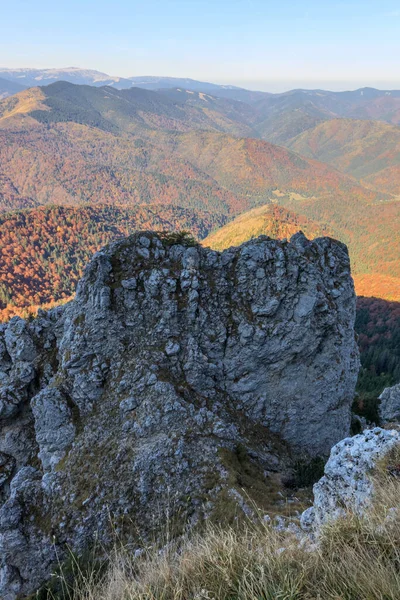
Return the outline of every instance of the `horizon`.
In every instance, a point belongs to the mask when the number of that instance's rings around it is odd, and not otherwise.
[[[50,71],[54,70],[65,71],[70,70],[98,72],[111,78],[130,79],[137,79],[143,77],[147,77],[177,79],[187,79],[216,85],[227,86],[233,86],[256,92],[282,93],[299,90],[314,91],[339,92],[350,92],[365,89],[375,89],[383,92],[400,91],[400,82],[388,82],[384,81],[368,82],[354,82],[354,85],[347,87],[345,82],[320,81],[308,82],[294,81],[285,83],[281,81],[266,81],[257,85],[257,82],[245,81],[241,82],[233,81],[216,81],[211,78],[197,79],[192,75],[178,75],[142,74],[138,75],[122,76],[117,73],[109,73],[100,68],[71,65],[60,67],[50,67],[46,66],[36,67],[11,67],[4,65],[0,65],[0,71]],[[7,79],[2,73],[1,77]]]
[[[400,51],[400,11],[398,2],[391,0],[378,3],[374,0],[346,2],[338,1],[328,5],[321,5],[315,0],[306,0],[300,5],[294,0],[289,0],[277,6],[264,0],[149,0],[145,5],[138,1],[119,0],[111,6],[107,0],[74,0],[56,5],[49,0],[40,0],[34,5],[26,0],[17,0],[14,4],[3,8],[0,47],[1,62],[10,68],[53,68],[61,64],[97,65],[96,70],[125,78],[134,77],[133,73],[158,73],[162,77],[182,77],[182,73],[189,73],[192,79],[234,85],[254,90],[275,92],[298,88],[340,91],[370,87],[381,89],[400,89],[397,61]],[[20,9],[15,21],[15,9]]]

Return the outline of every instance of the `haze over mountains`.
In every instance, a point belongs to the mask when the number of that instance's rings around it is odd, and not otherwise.
[[[110,76],[104,73],[95,70],[87,69],[82,69],[75,67],[68,67],[57,69],[36,69],[32,68],[24,69],[25,68],[14,69],[0,68],[0,77],[23,86],[24,88],[33,87],[40,85],[47,85],[59,81],[67,81],[77,84],[84,84],[97,86],[108,85],[113,85],[121,89],[125,87],[132,87],[131,81],[124,78]]]
[[[364,88],[352,91],[335,92],[322,90],[294,90],[276,94],[258,91],[252,91],[232,85],[222,85],[185,78],[146,76],[116,77],[94,70],[69,67],[57,69],[14,69],[0,68],[0,78],[5,80],[10,87],[9,95],[16,93],[15,85],[24,88],[49,85],[58,81],[66,81],[80,85],[84,84],[99,87],[107,85],[119,89],[127,89],[133,86],[156,91],[160,90],[181,88],[192,91],[205,92],[221,97],[244,102],[253,106],[256,113],[261,113],[266,117],[277,116],[293,111],[300,111],[300,116],[315,120],[339,117],[377,119],[400,124],[400,90],[380,90],[372,88]],[[290,115],[291,119],[295,119],[298,115]]]
[[[145,76],[139,77],[135,76],[127,78],[119,77],[114,77],[98,71],[89,69],[82,69],[75,67],[67,67],[69,68],[51,69],[12,69],[0,68],[0,77],[11,83],[19,85],[24,88],[50,84],[59,81],[67,81],[71,83],[83,85],[102,86],[107,85],[115,87],[117,89],[125,89],[135,86],[153,90],[182,87],[193,90],[202,91],[215,91],[220,89],[235,90],[242,89],[235,86],[222,86],[217,84],[202,82],[188,78],[163,77]]]
[[[400,93],[366,89],[350,92],[293,90],[284,94],[271,94],[183,79],[147,77],[123,79],[92,71],[76,69],[48,70],[1,70],[0,95],[9,84],[9,96],[0,101],[0,211],[28,209],[28,212],[5,214],[0,229],[0,242],[9,279],[2,278],[0,309],[13,303],[24,306],[62,299],[71,293],[81,267],[95,246],[121,234],[123,221],[126,232],[139,226],[169,226],[190,229],[201,238],[228,221],[237,218],[208,240],[219,249],[262,233],[285,238],[301,227],[310,238],[328,233],[349,244],[358,293],[400,299],[400,204]],[[47,218],[52,222],[60,221],[57,245],[51,245],[52,230],[47,230],[41,206],[48,206]],[[68,234],[70,216],[52,205],[74,206],[75,235]],[[22,225],[26,234],[24,245],[10,233]],[[69,282],[60,276],[68,261],[72,263]],[[48,240],[45,255],[41,240]],[[13,268],[8,264],[13,255]]]
[[[12,81],[10,81],[1,77],[0,78],[0,99],[2,99],[14,94],[15,94],[25,89],[25,87],[16,82]]]

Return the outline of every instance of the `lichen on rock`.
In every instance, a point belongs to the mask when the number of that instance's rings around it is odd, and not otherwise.
[[[323,525],[344,516],[349,512],[362,516],[371,505],[373,494],[373,483],[371,476],[378,463],[394,448],[400,446],[400,433],[394,430],[387,430],[377,427],[352,437],[345,438],[332,448],[329,459],[325,467],[325,475],[313,486],[314,496],[314,504],[302,514],[301,523],[304,530],[318,535]]]
[[[186,238],[143,232],[111,244],[94,255],[77,287],[76,298],[66,306],[39,315],[32,323],[15,318],[0,328],[0,461],[2,465],[0,523],[0,597],[11,600],[34,591],[50,574],[57,552],[60,558],[66,546],[83,553],[97,535],[104,546],[111,542],[110,514],[117,534],[132,544],[153,534],[161,525],[166,511],[179,516],[180,523],[193,525],[210,516],[228,511],[228,502],[246,513],[248,501],[231,469],[244,464],[257,478],[257,503],[268,488],[271,475],[291,465],[291,454],[326,455],[333,444],[347,435],[359,361],[354,335],[355,298],[347,249],[343,244],[324,237],[310,242],[300,233],[289,242],[273,240],[264,236],[220,253],[187,242]],[[241,461],[226,459],[236,456],[240,447]]]

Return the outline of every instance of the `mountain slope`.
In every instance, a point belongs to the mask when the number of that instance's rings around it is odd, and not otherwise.
[[[362,202],[358,204],[338,198],[335,203],[323,200],[319,202],[299,202],[283,199],[282,203],[300,214],[320,223],[328,223],[333,236],[348,245],[352,264],[352,269],[357,286],[358,295],[370,296],[374,294],[392,300],[400,300],[400,202],[396,201],[373,204]]]
[[[144,139],[125,135],[117,135],[94,128],[73,123],[59,123],[50,127],[36,122],[34,126],[13,131],[0,129],[0,161],[2,173],[14,190],[14,207],[21,206],[25,198],[30,198],[33,204],[79,204],[83,202],[131,205],[158,202],[165,205],[174,204],[190,206],[200,209],[208,207],[212,212],[228,214],[241,204],[233,193],[219,185],[216,181],[186,160],[175,156],[171,157],[165,148],[159,147]],[[1,208],[8,209],[13,207],[8,200]]]
[[[357,294],[365,296],[375,296],[392,300],[400,300],[400,202],[390,202],[372,205],[366,203],[356,204],[343,200],[320,202],[300,201],[293,199],[281,198],[280,201],[291,208],[286,211],[281,207],[261,207],[243,214],[210,235],[204,240],[204,244],[220,250],[247,240],[258,235],[263,234],[280,237],[288,237],[300,229],[310,238],[322,235],[329,235],[344,242],[348,245]]]
[[[350,174],[364,183],[396,195],[400,195],[400,127],[387,124],[382,122],[363,120],[337,119],[321,123],[296,137],[288,143],[288,147],[301,154],[310,158],[314,158],[330,164],[343,172]]]
[[[334,197],[373,202],[380,200],[380,195],[359,185],[356,181],[319,162],[302,158],[289,150],[255,139],[234,137],[211,130],[221,126],[217,112],[177,103],[161,94],[136,88],[124,91],[58,83],[44,88],[33,88],[0,102],[0,158],[1,172],[13,185],[19,198],[29,198],[33,204],[74,204],[85,202],[132,205],[157,202],[210,210],[215,213],[234,214],[266,202],[277,195],[299,195],[305,198]],[[205,127],[212,131],[198,131]],[[11,208],[9,202],[2,208]]]
[[[17,83],[0,77],[0,100],[17,93],[23,90],[24,86],[20,85]]]
[[[136,88],[125,90],[117,90],[110,87],[96,87],[84,85],[76,85],[66,82],[58,82],[41,88],[33,88],[10,99],[15,106],[19,106],[19,113],[31,116],[40,123],[74,122],[116,133],[120,131],[133,132],[139,127],[161,129],[171,131],[188,131],[194,129],[222,131],[237,135],[258,135],[253,128],[254,114],[251,108],[244,104],[195,93],[157,93],[153,91]],[[5,114],[0,103],[0,128],[11,127],[9,114]],[[42,103],[36,108],[32,106],[26,107],[26,95],[32,95]]]
[[[272,204],[260,206],[240,215],[219,229],[208,235],[203,241],[203,245],[220,251],[231,246],[238,246],[249,239],[264,235],[277,239],[289,238],[300,230],[310,239],[324,235],[328,235],[329,231],[327,227],[314,222],[283,207]]]
[[[284,111],[276,115],[269,116],[260,122],[256,123],[255,128],[261,138],[267,140],[272,143],[290,147],[288,143],[292,138],[316,126],[319,122],[324,122],[324,118],[313,114],[309,114],[306,109],[300,108]]]
[[[291,90],[287,92],[276,94],[268,94],[261,92],[248,92],[242,95],[241,100],[250,103],[266,116],[275,116],[282,113],[295,110],[304,110],[308,115],[325,119],[334,118],[343,118],[368,119],[386,121],[393,124],[400,124],[400,90],[380,90],[372,88],[363,88],[353,91],[335,92],[324,90]],[[234,97],[235,91],[223,90],[224,97]]]
[[[324,121],[341,118],[364,119],[370,120],[385,121],[394,125],[400,125],[400,91],[395,90],[387,91],[367,88],[346,92],[332,92],[324,90],[292,90],[278,94],[269,94],[261,92],[251,92],[247,90],[228,90],[216,91],[215,94],[231,99],[239,100],[251,106],[257,115],[255,127],[258,136],[271,142],[285,145],[294,137]]]
[[[24,208],[33,207],[38,204],[32,198],[26,197],[20,194],[18,190],[10,179],[10,178],[0,172],[0,210],[7,210],[19,208]]]
[[[45,104],[46,96],[40,88],[30,88],[16,94],[0,101],[0,129],[11,129],[15,126],[19,128],[32,126],[36,120],[30,115],[35,111],[48,111],[51,109]]]
[[[305,158],[282,147],[273,145],[263,140],[234,138],[223,134],[216,134],[205,132],[191,132],[174,137],[170,143],[171,151],[187,158],[190,162],[216,180],[219,184],[240,195],[249,198],[254,202],[260,203],[264,199],[273,198],[280,194],[289,194],[296,193],[305,198],[318,198],[327,194],[336,197],[346,197],[355,201],[362,200],[373,202],[378,200],[378,194],[361,186],[358,182],[323,163]]]
[[[246,103],[233,99],[229,99],[208,93],[193,91],[183,88],[158,89],[158,94],[168,98],[177,103],[192,107],[197,107],[208,114],[213,113],[217,113],[221,115],[221,120],[230,120],[236,123],[245,125],[253,129],[249,131],[249,137],[259,137],[258,130],[258,123],[259,117],[257,112],[253,107]]]
[[[358,100],[354,98],[353,103],[346,109],[345,116],[357,119],[367,119],[380,120],[400,126],[400,90],[383,91],[370,88],[365,88],[357,92],[361,94],[362,98]]]

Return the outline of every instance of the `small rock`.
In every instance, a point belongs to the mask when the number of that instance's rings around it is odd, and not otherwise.
[[[380,402],[379,409],[379,415],[382,422],[383,423],[397,422],[400,421],[400,384],[385,389],[382,393],[379,398]]]
[[[178,343],[171,341],[170,341],[166,344],[165,351],[168,356],[173,356],[179,353],[180,349],[180,345]]]

